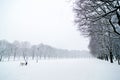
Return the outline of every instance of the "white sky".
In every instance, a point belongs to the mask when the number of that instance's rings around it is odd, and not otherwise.
[[[83,37],[84,36],[80,36],[80,33],[75,26],[73,20],[73,14],[72,10],[71,3],[69,3],[65,0],[0,0],[0,39],[5,39],[11,42],[15,41],[13,40],[24,41],[28,41],[33,44],[43,43],[46,44],[50,45],[54,47],[59,48],[73,50],[73,49],[78,50],[88,50],[88,45],[89,41],[88,39]]]

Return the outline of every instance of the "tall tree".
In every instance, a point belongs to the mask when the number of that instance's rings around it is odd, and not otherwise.
[[[120,1],[118,0],[76,0],[74,8],[75,14],[76,12],[76,17],[75,22],[78,23],[79,29],[84,34],[90,36],[90,44],[89,46],[91,50],[92,54],[99,56],[101,53],[102,55],[107,53],[108,54],[109,52],[109,55],[111,63],[113,62],[113,56],[114,54],[113,49],[116,45],[113,43],[116,41],[116,37],[117,37],[119,41],[120,39],[120,8]]]

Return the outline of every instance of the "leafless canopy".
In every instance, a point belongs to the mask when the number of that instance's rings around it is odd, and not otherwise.
[[[102,21],[106,20],[108,21],[108,25],[112,25],[110,26],[114,29],[112,30],[119,35],[120,35],[120,32],[116,29],[116,25],[115,24],[120,27],[120,1],[118,0],[76,0],[74,8],[75,14],[76,12],[76,17],[75,22],[79,24],[79,29],[84,32],[88,32],[89,30],[88,31],[90,24],[94,24],[98,21]]]

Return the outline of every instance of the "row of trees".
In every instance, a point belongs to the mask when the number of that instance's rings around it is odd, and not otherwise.
[[[118,63],[120,63],[119,60],[120,58],[120,1],[118,0],[76,0],[75,4],[74,9],[76,16],[75,21],[78,25],[79,26],[79,30],[85,35],[89,36],[90,38],[90,42],[89,47],[93,56],[97,57],[101,59],[105,59],[104,58],[107,60],[110,59],[110,62],[113,63],[113,58],[116,58],[118,61]]]
[[[35,59],[37,60],[41,58],[45,58],[43,59],[48,58],[73,58],[80,57],[80,52],[78,51],[72,51],[60,49],[57,49],[47,45],[42,44],[36,45],[30,45],[30,43],[28,42],[21,42],[21,43],[17,41],[12,42],[14,43],[9,43],[8,41],[4,40],[0,40],[0,61],[1,61],[6,58],[9,60],[11,56],[12,58],[13,56],[13,60],[14,60],[19,57],[22,57],[25,61],[29,58],[27,57],[32,57],[30,58]]]

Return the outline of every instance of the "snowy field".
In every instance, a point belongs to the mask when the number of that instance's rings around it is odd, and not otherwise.
[[[112,64],[108,62],[96,59],[85,59],[81,58],[83,59],[65,59],[47,60],[39,60],[39,62],[37,63],[34,61],[29,61],[27,66],[21,66],[19,61],[0,62],[0,80],[120,80],[120,65],[119,65],[116,63]]]

